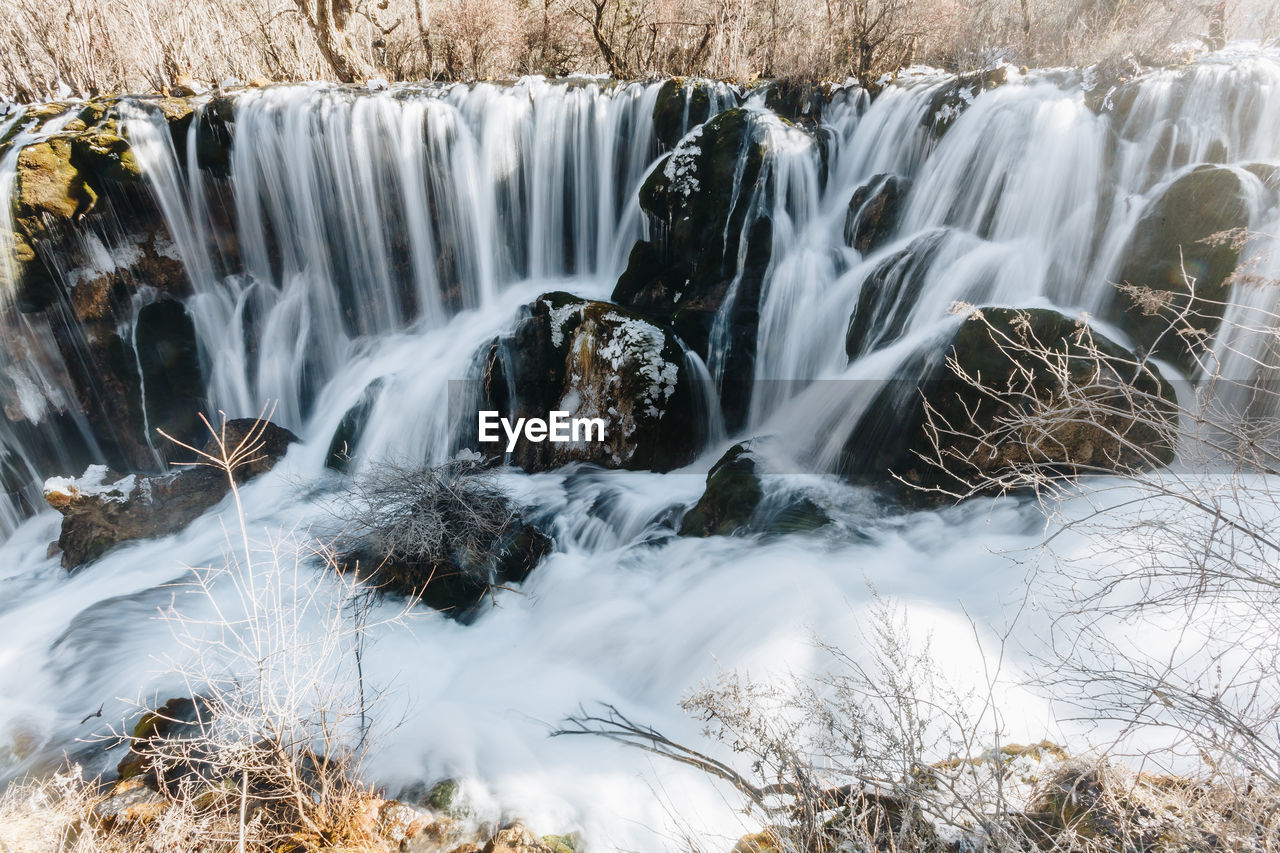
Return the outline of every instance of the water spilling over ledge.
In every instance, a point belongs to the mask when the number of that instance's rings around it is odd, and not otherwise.
[[[814,87],[789,100],[770,87],[526,79],[507,86],[275,86],[191,99],[125,98],[29,109],[6,120],[0,186],[7,212],[0,391],[2,617],[13,639],[0,654],[0,727],[39,744],[0,759],[4,773],[38,767],[73,736],[91,733],[83,713],[141,686],[168,696],[153,674],[165,631],[148,619],[183,566],[216,562],[224,543],[217,507],[179,534],[117,546],[69,577],[47,552],[60,520],[43,504],[43,481],[103,463],[121,473],[156,474],[178,456],[157,430],[194,442],[199,411],[251,418],[275,400],[273,419],[302,439],[276,468],[244,488],[253,527],[303,529],[325,518],[325,502],[342,479],[393,462],[441,463],[473,448],[477,408],[527,415],[563,407],[609,418],[626,443],[578,456],[522,444],[500,474],[555,543],[521,588],[467,627],[431,615],[384,640],[369,662],[371,680],[400,683],[411,725],[389,733],[374,766],[388,786],[449,774],[485,781],[496,801],[548,825],[570,822],[650,848],[656,839],[620,829],[627,819],[661,825],[660,807],[639,806],[638,758],[540,740],[546,728],[582,702],[601,700],[640,709],[674,733],[696,732],[678,713],[679,696],[719,667],[816,667],[809,629],[831,640],[855,635],[869,608],[868,581],[933,623],[958,672],[982,671],[964,612],[988,629],[1016,609],[1022,571],[988,552],[1035,541],[1034,515],[1017,503],[907,512],[882,499],[914,424],[911,405],[965,329],[952,304],[1035,309],[1047,327],[1082,316],[1119,352],[1155,351],[1162,376],[1183,388],[1199,379],[1179,349],[1157,341],[1116,283],[1170,284],[1172,251],[1205,288],[1227,290],[1233,269],[1280,278],[1280,57],[1242,48],[1126,80],[1099,80],[1092,70],[906,73],[873,96],[853,85]],[[768,478],[742,517],[703,486],[731,444],[767,435],[804,474],[804,505]],[[688,798],[715,831],[735,832],[713,788],[673,768],[662,775],[673,800]],[[1059,728],[1042,699],[1011,687],[1004,696],[1008,724],[1034,741]],[[1225,373],[1271,380],[1274,353],[1244,351],[1222,340]],[[1206,241],[1216,233],[1244,228],[1259,235],[1235,248]],[[1237,303],[1274,306],[1274,291],[1237,287]]]

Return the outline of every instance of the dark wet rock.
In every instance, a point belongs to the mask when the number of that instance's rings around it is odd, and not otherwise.
[[[129,734],[129,753],[117,764],[117,772],[122,780],[138,779],[155,790],[191,771],[190,767],[179,767],[161,755],[173,755],[174,742],[198,737],[204,724],[210,720],[210,710],[206,700],[178,697],[169,699],[156,709],[144,713]]]
[[[383,384],[379,379],[366,387],[359,400],[345,412],[330,442],[325,464],[330,469],[342,472],[347,471],[351,461],[358,449],[363,432],[373,407],[381,391]]]
[[[778,115],[789,120],[799,122],[816,122],[820,120],[824,109],[831,99],[833,88],[832,83],[822,82],[814,82],[798,79],[780,79],[766,83],[765,106]]]
[[[863,255],[868,254],[886,243],[896,229],[910,184],[908,179],[892,174],[878,174],[854,191],[849,203],[845,227],[845,240]]]
[[[680,534],[686,536],[729,535],[746,527],[763,498],[763,490],[757,466],[757,460],[747,444],[741,443],[731,448],[712,468],[708,475],[706,489],[699,501],[685,516],[681,523]]]
[[[948,234],[938,231],[925,234],[915,239],[906,247],[887,256],[868,274],[861,287],[857,304],[850,318],[845,345],[847,356],[852,359],[892,342],[900,336],[934,265],[933,261]]]
[[[230,173],[230,154],[235,125],[234,100],[227,96],[217,96],[199,109],[194,123],[196,136],[196,156],[199,167],[215,176],[224,177]]]
[[[494,342],[484,356],[483,409],[497,412],[514,424],[517,418],[547,418],[550,411],[565,411],[569,418],[600,419],[604,424],[605,439],[564,442],[518,440],[508,461],[529,471],[549,470],[572,462],[590,462],[604,467],[664,471],[689,463],[700,447],[693,380],[686,365],[684,350],[671,329],[615,304],[585,300],[565,293],[550,293],[537,298],[510,337]],[[490,456],[502,456],[507,444],[500,427],[501,442],[476,443],[477,449]]]
[[[715,81],[695,78],[675,77],[664,82],[660,89],[655,102],[653,117],[655,134],[664,149],[672,149],[690,129],[708,120],[720,104],[725,87]],[[737,105],[736,95],[732,104]]]
[[[763,145],[752,113],[737,107],[723,112],[681,141],[677,149],[659,163],[641,188],[640,201],[655,227],[655,240],[637,244],[613,293],[613,300],[672,327],[684,342],[705,360],[714,348],[727,377],[750,377],[754,363],[759,294],[771,252],[771,223],[768,217]],[[730,430],[737,427],[745,413],[749,390],[744,384],[728,382],[722,402]],[[724,338],[712,341],[716,318],[723,309],[728,312]]]
[[[831,519],[827,512],[808,496],[797,494],[766,495],[762,476],[768,469],[768,464],[750,442],[737,443],[725,453],[709,472],[705,491],[697,503],[685,515],[680,524],[679,535],[701,537],[749,532],[780,534],[812,531],[829,524]]]
[[[970,484],[1027,462],[1029,452],[1044,468],[1065,473],[1093,473],[1172,462],[1176,415],[1173,390],[1154,367],[1134,380],[1132,369],[1096,361],[1080,343],[1080,334],[1089,334],[1100,353],[1111,359],[1134,360],[1136,355],[1071,318],[1049,309],[984,308],[964,321],[942,350],[905,367],[903,379],[888,382],[846,442],[844,470],[855,481],[873,483],[909,497],[909,487],[967,492]],[[1093,386],[1112,410],[1096,423],[1086,418],[1063,418],[1034,431],[1013,432],[993,450],[980,450],[971,436],[985,433],[1024,410],[1031,400],[1017,391],[1034,387],[1038,400],[1051,401],[1061,386],[1056,375],[1040,358],[994,345],[1000,338],[1067,357],[1071,382]],[[925,460],[934,458],[923,401],[928,401],[937,423],[951,425],[939,439],[948,461],[945,471]],[[944,361],[949,356],[970,376],[980,376],[988,394],[957,378]],[[1136,405],[1127,391],[1133,387],[1142,395]],[[906,482],[908,491],[893,479],[894,475]],[[924,372],[924,380],[907,379]]]
[[[135,337],[137,358],[141,373],[144,404],[153,441],[160,442],[160,432],[185,443],[198,443],[204,429],[198,415],[208,408],[204,395],[206,381],[202,368],[194,323],[180,301],[163,299],[142,308],[138,315]]]
[[[1117,294],[1111,316],[1138,342],[1149,349],[1160,339],[1161,352],[1188,364],[1192,354],[1184,338],[1166,333],[1172,313],[1188,303],[1187,275],[1194,279],[1196,296],[1213,303],[1226,299],[1229,279],[1239,259],[1240,247],[1231,233],[1248,225],[1248,207],[1241,177],[1231,169],[1208,166],[1193,170],[1175,181],[1148,209],[1135,228],[1122,257],[1117,278],[1120,283],[1152,290],[1166,306],[1157,313],[1148,313],[1138,299],[1128,293]],[[1206,313],[1204,331],[1211,336],[1221,320],[1222,307],[1203,302],[1198,309]]]
[[[102,466],[94,466],[76,481],[57,477],[45,484],[45,501],[64,516],[58,545],[62,552],[62,566],[71,569],[95,559],[118,543],[175,533],[218,503],[231,489],[225,472],[202,465],[159,477],[122,476]],[[219,433],[227,447],[235,448],[248,440],[259,448],[253,458],[235,470],[236,482],[243,482],[270,469],[282,458],[290,445],[298,440],[290,431],[266,422],[260,430],[253,419],[230,420]],[[209,454],[218,452],[212,440],[202,449]]]

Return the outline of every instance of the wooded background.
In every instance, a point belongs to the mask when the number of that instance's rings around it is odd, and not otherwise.
[[[244,82],[325,79],[338,81],[511,78],[527,74],[609,73],[618,78],[694,74],[740,79],[757,77],[858,78],[867,83],[913,62],[965,71],[1003,60],[1022,65],[1079,64],[1131,53],[1153,62],[1172,58],[1168,46],[1196,38],[1216,48],[1230,38],[1261,38],[1280,33],[1280,4],[1273,0],[183,0],[0,0],[0,93],[19,100],[209,86],[231,78]]]

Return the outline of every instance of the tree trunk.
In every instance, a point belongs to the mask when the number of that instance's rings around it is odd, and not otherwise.
[[[608,0],[591,0],[594,11],[592,22],[592,33],[596,42],[602,58],[605,62],[611,76],[617,79],[626,79],[631,76],[623,61],[616,55],[603,31],[603,19]]]
[[[306,0],[295,0],[315,35],[318,48],[340,82],[347,83],[363,82],[373,76],[375,72],[372,66],[352,44],[347,28],[352,11],[351,0],[315,0],[314,10]]]

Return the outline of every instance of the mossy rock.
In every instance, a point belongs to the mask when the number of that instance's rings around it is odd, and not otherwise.
[[[1136,341],[1149,349],[1159,341],[1161,353],[1188,366],[1194,351],[1185,339],[1167,332],[1172,314],[1187,304],[1190,292],[1184,274],[1194,279],[1196,296],[1206,301],[1197,308],[1206,314],[1204,333],[1212,337],[1220,323],[1222,307],[1210,303],[1224,301],[1228,295],[1228,279],[1238,264],[1240,249],[1224,232],[1246,228],[1250,217],[1242,178],[1231,169],[1209,166],[1194,169],[1176,180],[1149,208],[1135,228],[1119,267],[1118,282],[1153,290],[1165,304],[1157,313],[1147,313],[1132,295],[1120,293],[1114,302],[1111,317]]]
[[[739,443],[727,451],[708,473],[705,491],[695,506],[686,514],[681,523],[680,535],[700,537],[718,535],[728,535],[746,528],[760,503],[764,495],[756,460],[747,443]]]
[[[908,388],[904,379],[888,383],[846,441],[844,470],[854,481],[875,483],[903,496],[914,493],[892,479],[899,476],[909,487],[963,494],[1020,465],[1031,464],[1064,475],[1101,473],[1169,464],[1173,459],[1177,417],[1174,391],[1153,365],[1135,379],[1129,365],[1137,356],[1074,319],[1048,309],[984,308],[965,319],[940,353],[924,354],[903,375],[925,375]],[[1093,388],[1104,410],[1096,422],[1079,416],[1056,419],[1011,431],[993,448],[979,446],[971,436],[985,434],[1019,416],[1031,405],[1053,406],[1062,397],[1056,360],[1061,359],[1073,385]],[[940,438],[947,463],[941,468],[929,462],[935,453],[929,435],[925,403],[945,430]],[[955,376],[944,360],[950,356],[970,377],[981,377],[986,393]],[[1038,356],[1021,352],[1019,346],[1050,354],[1048,365]],[[1137,409],[1126,391],[1136,389],[1140,394]],[[1089,340],[1103,360],[1093,358]],[[994,341],[1011,341],[1002,350]]]
[[[155,768],[155,751],[162,741],[192,736],[198,733],[200,721],[207,718],[209,709],[205,700],[194,700],[189,697],[171,698],[154,710],[144,713],[131,731],[129,754],[117,764],[117,772],[123,781],[150,774]],[[160,780],[154,775],[148,775],[146,783],[155,787]]]
[[[762,120],[746,109],[734,108],[722,112],[680,141],[675,150],[656,166],[640,189],[640,204],[654,222],[655,240],[636,245],[614,292],[614,300],[677,330],[682,341],[706,360],[712,348],[711,334],[716,319],[731,291],[736,293],[727,325],[728,339],[718,343],[724,376],[750,377],[754,363],[759,294],[771,254],[771,221],[763,213],[768,207],[764,144],[758,122]],[[744,419],[749,390],[745,383],[726,383],[721,392],[727,427],[734,430]]]
[[[104,182],[125,185],[130,185],[141,179],[142,174],[129,142],[123,135],[117,119],[108,119],[75,135],[71,148],[71,162],[83,173],[96,183]]]
[[[586,846],[582,837],[579,833],[570,833],[568,834],[555,834],[542,836],[541,843],[555,853],[586,853]]]
[[[437,812],[449,815],[460,815],[465,811],[461,795],[461,786],[457,779],[444,779],[434,784],[421,800],[422,804]]]
[[[607,468],[666,471],[689,463],[701,447],[696,392],[681,343],[670,328],[612,303],[587,300],[560,291],[541,295],[530,307],[511,334],[492,343],[481,355],[483,406],[514,423],[517,418],[546,418],[551,411],[566,411],[569,418],[599,419],[605,422],[605,439],[564,442],[519,440],[506,460],[529,471],[549,470],[573,462],[588,462]],[[481,453],[500,458],[506,453],[506,441],[474,444]]]
[[[85,176],[74,164],[72,154],[75,134],[57,134],[45,140],[25,146],[19,154],[17,164],[17,190],[15,202],[20,222],[33,237],[46,232],[40,218],[45,216],[68,222],[78,218],[92,209],[98,199],[98,194],[87,182]]]
[[[689,129],[708,120],[719,99],[715,90],[718,84],[713,81],[695,78],[675,77],[666,81],[659,90],[653,110],[654,132],[664,149],[672,149]]]

